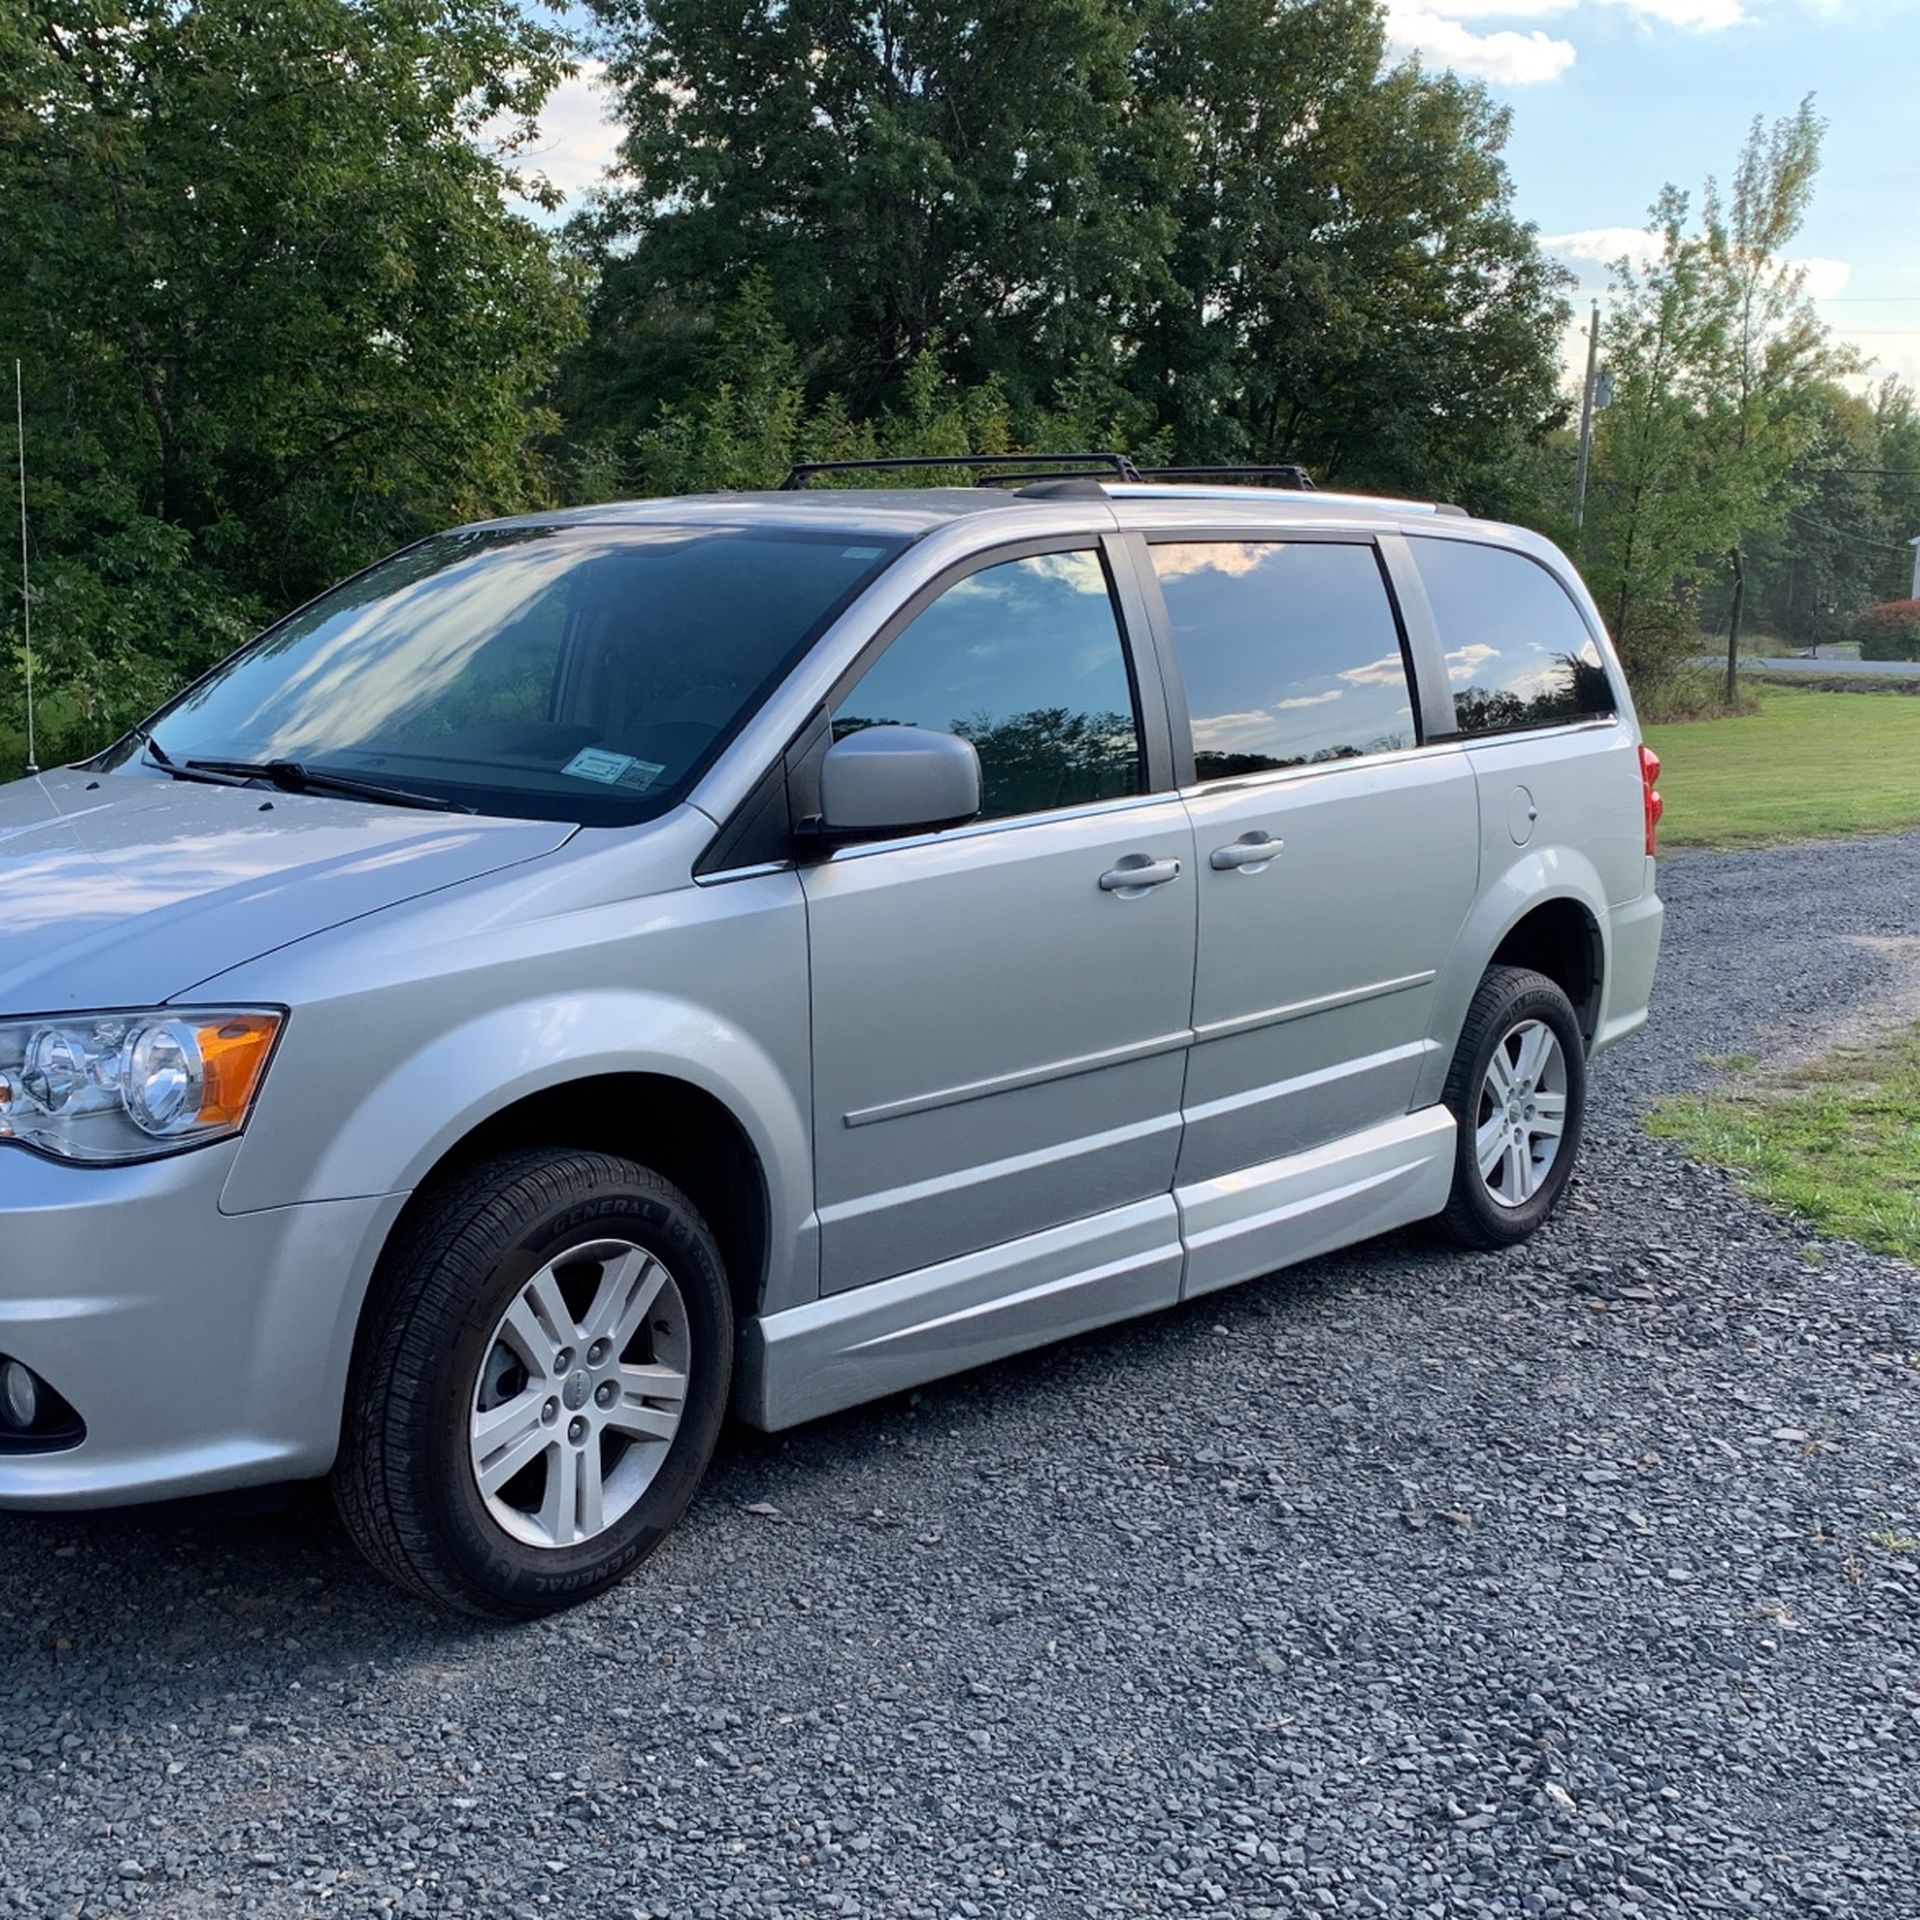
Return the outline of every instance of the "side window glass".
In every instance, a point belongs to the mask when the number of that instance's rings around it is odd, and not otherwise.
[[[1006,817],[1134,794],[1142,789],[1142,756],[1130,679],[1107,575],[1097,552],[1048,553],[989,566],[958,582],[910,623],[835,709],[832,731],[836,740],[862,728],[894,723],[953,733],[972,741],[981,759],[984,818]]]
[[[1615,713],[1617,700],[1586,624],[1566,591],[1544,568],[1522,554],[1465,541],[1416,537],[1409,540],[1445,651],[1460,732],[1478,734],[1565,723]]]
[[[1416,738],[1410,689],[1397,626],[1377,557],[1371,546],[1328,542],[1206,542],[1153,544],[1151,551],[1170,618],[1191,720],[1197,774],[1201,781],[1374,754],[1412,746]]]

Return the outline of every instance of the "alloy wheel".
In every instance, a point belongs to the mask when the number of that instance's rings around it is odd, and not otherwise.
[[[1538,1020],[1524,1020],[1510,1029],[1493,1051],[1479,1093],[1475,1140],[1477,1164],[1488,1195],[1502,1208],[1522,1207],[1540,1191],[1557,1158],[1567,1119],[1568,1097],[1567,1061],[1553,1028]]]
[[[600,1238],[551,1259],[514,1296],[496,1326],[482,1363],[470,1413],[470,1455],[475,1481],[491,1517],[509,1536],[539,1549],[581,1547],[620,1523],[653,1483],[680,1428],[688,1389],[691,1347],[687,1307],[669,1269],[654,1254],[626,1240]]]

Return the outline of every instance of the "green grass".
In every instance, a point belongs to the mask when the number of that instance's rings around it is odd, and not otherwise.
[[[1648,726],[1648,742],[1662,759],[1661,789],[1667,805],[1660,835],[1664,844],[1734,847],[1920,827],[1920,699],[1871,699],[1769,686],[1760,689],[1756,712],[1722,719]]]
[[[1789,1072],[1742,1079],[1704,1094],[1673,1097],[1658,1104],[1646,1123],[1653,1134],[1676,1141],[1697,1158],[1732,1169],[1758,1198],[1806,1218],[1821,1230],[1920,1263],[1920,1027],[1913,1026]]]

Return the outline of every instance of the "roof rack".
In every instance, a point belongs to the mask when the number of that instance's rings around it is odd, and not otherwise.
[[[1233,482],[1250,481],[1297,490],[1315,490],[1315,483],[1305,467],[1294,463],[1263,465],[1236,465],[1146,468],[1138,470],[1138,478],[1143,481]]]
[[[1134,481],[1142,476],[1126,454],[1114,452],[1089,452],[1085,453],[983,455],[911,456],[810,462],[793,465],[778,490],[804,490],[815,476],[825,474],[897,471],[920,469],[955,469],[975,473],[977,485],[1025,484],[1036,480],[1073,477],[1076,469],[1101,468],[1119,480]],[[1018,469],[995,474],[994,469]]]

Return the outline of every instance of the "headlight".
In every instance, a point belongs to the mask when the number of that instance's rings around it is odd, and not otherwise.
[[[0,1023],[0,1142],[12,1142],[75,1162],[110,1163],[152,1158],[237,1133],[245,1123],[282,1024],[282,1014],[258,1010],[159,1009]]]

